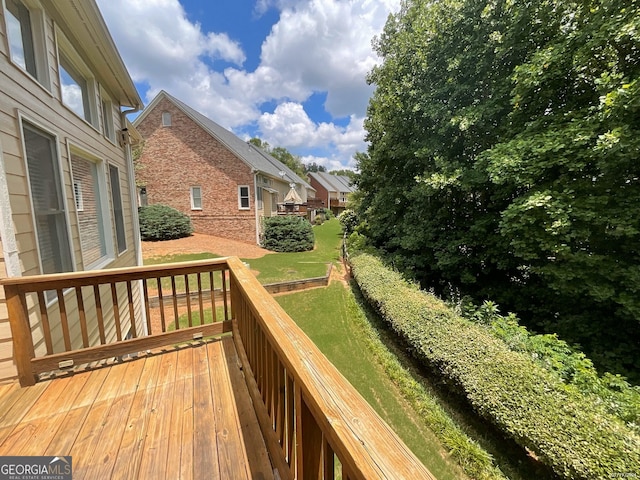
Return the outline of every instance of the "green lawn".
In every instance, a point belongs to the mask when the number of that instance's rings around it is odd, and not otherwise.
[[[365,335],[353,320],[354,316],[359,316],[361,321],[366,321],[351,291],[338,282],[334,282],[328,288],[316,289],[277,297],[276,299],[281,305],[336,367],[390,425],[410,448],[439,480],[467,478],[460,468],[450,459],[437,439],[402,396],[383,369],[369,348]]]
[[[198,326],[204,324],[209,324],[214,323],[214,321],[211,308],[203,310],[203,319],[200,318],[200,313],[196,310],[192,310],[192,319],[191,317],[192,326]],[[189,321],[188,314],[183,314],[178,318],[178,322],[181,329],[189,328]],[[224,306],[218,306],[216,309],[216,322],[222,322],[225,318],[225,313]],[[175,322],[171,322],[168,326],[167,331],[173,331],[177,328]]]
[[[334,218],[319,226],[313,226],[316,242],[314,250],[308,252],[290,253],[271,253],[257,259],[244,259],[243,261],[250,264],[250,269],[258,271],[257,278],[263,284],[326,276],[327,264],[338,260],[342,234],[338,220]]]
[[[342,234],[339,222],[334,218],[319,226],[313,226],[316,242],[314,250],[308,252],[290,253],[270,253],[260,258],[254,259],[241,259],[257,272],[257,278],[263,284],[325,276],[327,271],[327,264],[338,260]],[[220,257],[214,252],[206,253],[172,255],[153,257],[144,261],[145,265],[189,261]],[[169,280],[163,280],[163,288],[170,286]],[[178,280],[181,288],[184,283]],[[214,280],[218,282],[218,277]]]
[[[220,256],[213,253],[197,253],[193,254],[181,254],[161,256],[154,257],[144,260],[144,265],[153,265],[165,263],[174,263],[201,260],[212,258],[219,258]],[[170,294],[172,288],[170,276],[161,278],[161,285],[164,295]],[[191,292],[197,292],[198,286],[197,273],[188,275],[189,288]],[[185,285],[184,276],[175,277],[176,291],[180,293],[185,292]],[[201,285],[204,292],[210,288],[210,278],[208,273],[201,274]],[[220,272],[214,272],[213,283],[214,281],[214,288],[222,288],[222,277]],[[148,285],[150,289],[154,289],[156,285],[155,281],[150,281]]]

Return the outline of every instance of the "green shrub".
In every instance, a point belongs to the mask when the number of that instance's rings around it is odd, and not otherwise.
[[[192,225],[189,217],[173,208],[162,204],[156,204],[139,208],[140,231],[142,240],[149,240],[153,241],[174,239],[189,236],[193,231]]]
[[[318,213],[320,213],[328,220],[334,217],[332,210],[328,208],[323,208],[318,211]]]
[[[605,408],[573,389],[567,389],[565,384],[526,355],[509,349],[505,343],[480,326],[458,316],[439,299],[406,282],[398,273],[384,266],[380,260],[371,255],[363,254],[352,258],[354,276],[364,295],[386,321],[408,344],[418,359],[441,374],[455,389],[461,392],[476,411],[506,433],[521,446],[530,450],[562,477],[572,479],[591,479],[640,474],[640,438],[620,420],[606,412]]]
[[[517,317],[513,314],[502,316],[496,304],[486,300],[480,307],[468,304],[462,306],[462,313],[465,318],[484,325],[488,331],[501,340],[512,350],[525,353],[538,364],[555,375],[570,388],[573,388],[585,395],[591,396],[593,401],[602,404],[608,412],[625,421],[629,427],[640,433],[640,387],[632,387],[622,376],[609,373],[600,376],[589,358],[582,352],[573,348],[554,334],[533,334],[518,323]]]
[[[355,229],[359,223],[358,216],[355,211],[350,209],[346,209],[337,217],[342,227],[344,232],[348,235],[355,231]]]
[[[315,238],[311,224],[305,219],[301,217],[291,215],[289,216],[282,216],[266,217],[263,224],[264,230],[262,246],[269,250],[279,252],[299,252],[312,250],[314,248]]]

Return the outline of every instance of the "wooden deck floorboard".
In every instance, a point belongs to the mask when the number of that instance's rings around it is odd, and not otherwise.
[[[270,463],[238,362],[233,340],[228,337],[210,343],[175,349],[103,368],[42,382],[28,388],[2,387],[0,393],[0,455],[72,455],[74,479],[198,478],[251,479],[273,479]]]

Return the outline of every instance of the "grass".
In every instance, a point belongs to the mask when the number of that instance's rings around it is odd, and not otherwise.
[[[263,284],[326,276],[327,264],[338,260],[340,246],[342,237],[341,228],[338,220],[334,218],[318,226],[314,226],[313,230],[315,235],[316,243],[314,250],[306,252],[288,253],[270,253],[260,258],[242,260],[250,264],[250,269],[258,271],[257,278]]]
[[[213,258],[220,258],[220,256],[213,253],[204,252],[206,253],[184,254],[179,254],[160,256],[155,256],[144,260],[144,265],[154,265],[164,263],[173,263],[191,261],[208,259]]]
[[[277,297],[277,300],[289,314],[336,367],[374,408],[436,477],[441,480],[449,480],[466,478],[464,473],[444,450],[441,442],[427,426],[422,418],[423,412],[418,413],[404,397],[398,387],[391,379],[371,346],[369,338],[363,330],[363,326],[368,323],[352,292],[339,283],[335,282],[328,287]]]
[[[313,251],[293,253],[270,253],[260,258],[254,259],[242,259],[253,270],[259,272],[255,275],[261,283],[265,284],[325,276],[327,271],[327,264],[338,260],[340,246],[342,237],[340,223],[335,218],[313,228],[316,239],[316,245]],[[144,264],[149,265],[197,260],[220,257],[214,252],[205,252],[205,253],[158,256],[144,260]],[[169,279],[163,279],[162,287],[171,288]],[[177,284],[180,288],[184,288],[184,282],[177,278]],[[220,276],[215,278],[216,283]],[[190,286],[193,280],[190,278]]]
[[[192,311],[192,326],[196,326],[214,323],[212,312],[211,308],[203,310],[203,317],[202,322],[198,311]],[[178,318],[178,322],[180,329],[189,328],[189,323],[188,314],[183,314]],[[224,306],[216,306],[216,322],[224,321],[225,315]],[[167,331],[173,331],[177,328],[175,322],[171,322],[167,327]]]
[[[152,257],[144,260],[144,265],[155,265],[165,263],[174,263],[217,258],[221,257],[213,253],[204,252],[206,253],[184,254],[178,254]],[[197,292],[198,286],[197,274],[192,274],[188,275],[189,292]],[[170,293],[172,286],[170,277],[161,277],[161,285],[164,295]],[[185,292],[185,283],[184,276],[176,276],[175,280],[176,292]],[[210,287],[210,278],[208,272],[201,274],[201,284],[203,291],[207,291]],[[222,276],[220,272],[214,272],[213,283],[214,281],[214,288],[222,288]],[[154,279],[147,283],[151,291],[155,291],[157,285]]]

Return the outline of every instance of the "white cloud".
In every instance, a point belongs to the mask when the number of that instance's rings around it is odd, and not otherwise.
[[[263,139],[271,145],[282,146],[293,149],[311,149],[324,147],[335,153],[330,157],[302,156],[304,163],[315,162],[330,169],[338,169],[347,166],[351,168],[355,168],[355,161],[352,157],[356,151],[366,151],[366,145],[363,139],[365,134],[362,117],[351,116],[349,124],[345,127],[325,122],[316,123],[311,120],[300,103],[286,102],[278,106],[273,113],[263,113],[258,122]]]
[[[366,75],[378,60],[371,48],[371,39],[380,32],[390,11],[396,11],[401,0],[257,0],[255,8],[259,14],[272,7],[280,11],[280,18],[263,42],[259,67],[250,72],[243,68],[246,57],[241,44],[222,33],[203,31],[201,25],[190,21],[178,0],[97,0],[102,13],[134,80],[149,87],[145,97],[148,103],[162,88],[224,126],[240,130],[250,125],[259,125],[261,136],[274,146],[295,147],[326,147],[331,150],[325,161],[348,163],[355,150],[365,150],[362,122],[372,88],[365,84]],[[309,118],[301,105],[315,92],[326,92],[325,110],[335,118],[350,117],[347,128]],[[259,107],[266,102],[274,102],[278,105],[273,114],[263,114]],[[215,67],[224,61],[224,69]]]
[[[366,83],[366,75],[378,60],[371,47],[372,38],[381,31],[389,12],[388,6],[383,3],[366,0],[338,1],[334,0],[313,0],[283,9],[279,22],[274,27],[262,46],[262,63],[271,66],[289,80],[295,79],[310,91],[328,91],[326,106],[327,111],[337,118],[355,113],[363,115],[372,90]]]
[[[85,117],[84,105],[83,101],[83,97],[81,88],[76,84],[70,84],[72,83],[65,84],[63,78],[63,82],[61,86],[62,97],[63,103],[79,116],[83,118]]]

